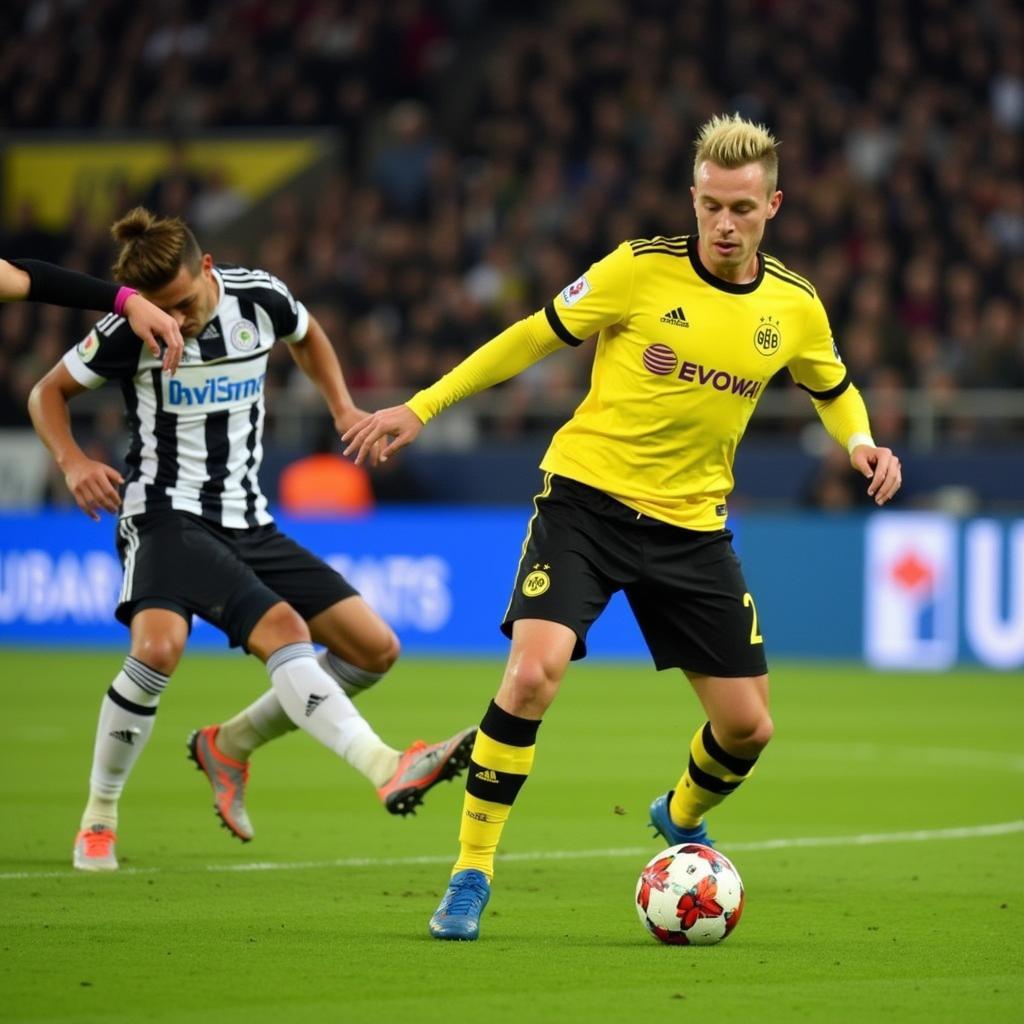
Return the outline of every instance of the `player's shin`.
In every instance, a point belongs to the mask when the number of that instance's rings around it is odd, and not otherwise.
[[[493,875],[495,853],[512,806],[532,767],[534,758],[536,737],[541,721],[521,718],[505,711],[492,701],[477,733],[469,767],[460,828],[460,854],[452,873],[471,868],[481,871],[490,879]]]
[[[152,732],[160,697],[170,678],[129,656],[101,702],[90,780],[90,796],[82,817],[81,828],[88,829],[100,825],[116,830],[118,801],[128,777]]]
[[[670,816],[675,824],[685,828],[698,827],[706,812],[719,804],[747,778],[754,767],[757,758],[742,758],[726,751],[713,735],[710,722],[706,722],[695,734],[691,742],[688,766],[676,787],[669,805]]]
[[[375,733],[334,679],[326,673],[318,662],[311,643],[292,643],[279,648],[266,661],[275,696],[292,722],[344,759],[378,787],[387,782],[397,770],[400,753],[383,742]]]

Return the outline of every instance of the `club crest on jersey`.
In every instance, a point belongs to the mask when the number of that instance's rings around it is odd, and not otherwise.
[[[84,363],[88,363],[94,358],[98,351],[100,344],[98,335],[95,331],[91,331],[88,336],[81,341],[77,347],[78,354]]]
[[[753,339],[755,347],[763,356],[770,356],[776,354],[781,346],[781,333],[779,327],[779,321],[768,314],[761,318]]]
[[[242,319],[232,327],[230,335],[230,342],[233,348],[242,352],[249,352],[254,350],[259,342],[259,334],[257,328],[251,321]]]
[[[583,275],[563,290],[561,295],[564,305],[568,306],[572,306],[590,292],[591,287],[585,275]]]

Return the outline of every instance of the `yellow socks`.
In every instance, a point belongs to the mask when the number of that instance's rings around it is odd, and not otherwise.
[[[743,782],[753,768],[757,759],[745,759],[729,753],[722,748],[713,735],[710,722],[706,722],[695,734],[691,742],[688,767],[676,786],[669,805],[671,820],[683,828],[693,828],[699,825],[705,813],[720,803]]]
[[[490,879],[493,875],[494,858],[504,825],[508,818],[513,804],[532,767],[534,757],[536,736],[541,721],[521,718],[503,710],[492,701],[482,721],[476,737],[468,771],[459,838],[460,854],[452,873],[472,867],[481,871]]]

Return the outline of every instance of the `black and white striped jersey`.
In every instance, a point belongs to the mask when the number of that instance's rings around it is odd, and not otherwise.
[[[247,528],[273,521],[258,482],[265,414],[264,386],[270,349],[277,340],[293,343],[306,337],[309,313],[280,280],[265,271],[217,266],[213,271],[221,294],[213,316],[194,338],[186,338],[182,361],[174,378],[162,373],[160,362],[132,331],[126,320],[112,314],[104,317],[78,345],[64,356],[64,364],[77,382],[91,389],[115,379],[122,387],[131,439],[126,461],[122,516],[172,509],[190,512],[231,528]]]

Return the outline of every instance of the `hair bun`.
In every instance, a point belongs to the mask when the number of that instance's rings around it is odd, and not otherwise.
[[[115,240],[123,244],[143,236],[150,230],[156,219],[152,213],[140,205],[132,210],[111,226],[111,233]]]

